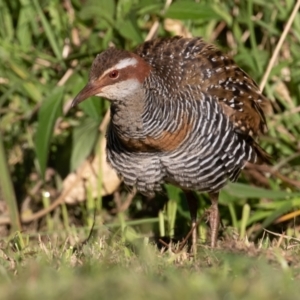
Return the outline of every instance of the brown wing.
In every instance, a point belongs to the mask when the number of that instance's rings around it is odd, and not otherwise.
[[[139,55],[151,64],[154,69],[169,82],[172,88],[188,85],[200,86],[201,91],[205,92],[213,96],[218,100],[224,111],[230,118],[238,130],[248,135],[255,137],[261,133],[266,132],[267,127],[266,125],[265,114],[270,108],[270,103],[261,93],[256,83],[241,69],[236,64],[229,56],[224,54],[213,45],[205,43],[202,38],[182,38],[177,36],[172,38],[157,39],[149,41],[139,46],[135,51]],[[155,60],[151,59],[153,56],[155,52]],[[179,75],[174,79],[174,74]]]
[[[255,140],[258,135],[267,131],[267,127],[265,113],[269,113],[271,109],[270,101],[262,95],[255,81],[248,76],[230,57],[224,54],[213,46],[206,44],[199,53],[198,58],[201,62],[202,77],[201,80],[203,89],[218,100],[224,111],[229,117],[238,132],[240,132],[247,137],[248,141],[254,148],[258,156],[257,164],[265,162],[270,163],[272,157],[267,153],[257,144]]]
[[[236,64],[230,57],[224,54],[213,46],[206,44],[198,54],[198,58],[201,62],[202,88],[211,95],[214,95],[218,100],[224,111],[230,118],[238,130],[253,137],[266,132],[267,128],[266,123],[265,114],[270,108],[270,103],[267,98],[262,95],[256,83],[240,68]]]

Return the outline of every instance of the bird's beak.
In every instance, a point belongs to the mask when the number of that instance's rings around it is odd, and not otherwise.
[[[93,83],[88,83],[77,95],[73,100],[71,106],[73,107],[86,99],[90,97],[95,95],[100,92],[101,89],[102,88]]]

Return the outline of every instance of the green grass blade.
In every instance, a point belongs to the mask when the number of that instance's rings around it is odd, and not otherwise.
[[[240,237],[241,239],[245,238],[246,231],[246,227],[249,219],[250,213],[250,206],[247,204],[246,204],[243,206],[242,217],[240,229]]]
[[[300,196],[300,193],[291,193],[284,191],[277,191],[260,188],[240,183],[230,183],[222,190],[228,194],[241,198],[267,198],[275,200],[276,199],[280,199],[294,197]]]
[[[1,169],[0,176],[0,197],[4,199],[8,207],[9,211],[12,229],[14,232],[17,231],[21,231],[21,224],[16,197],[14,191],[12,182],[7,163],[6,155],[4,149],[1,133],[0,134],[0,171]]]
[[[91,152],[95,145],[99,132],[98,133],[99,122],[91,118],[87,118],[81,126],[75,128],[73,132],[73,147],[71,157],[71,171],[75,170],[84,160]]]
[[[185,2],[181,1],[183,2],[174,2],[170,7],[166,13],[164,17],[169,18],[183,20],[206,20],[217,19],[221,18],[219,16],[210,5],[193,2]]]
[[[56,87],[47,99],[43,102],[39,112],[38,119],[38,124],[35,141],[35,149],[40,168],[41,175],[44,176],[49,152],[50,141],[52,136],[54,124],[57,119],[62,113],[61,109],[64,90],[64,87]]]
[[[88,116],[92,118],[96,121],[100,122],[102,118],[102,106],[101,102],[106,100],[102,99],[99,99],[99,97],[93,97],[87,101],[84,101],[79,104],[80,109],[82,109]]]
[[[46,35],[53,51],[55,55],[60,62],[62,62],[62,52],[59,45],[58,45],[56,36],[55,36],[54,32],[53,32],[50,24],[43,12],[39,3],[37,0],[33,0],[33,3],[42,23]]]

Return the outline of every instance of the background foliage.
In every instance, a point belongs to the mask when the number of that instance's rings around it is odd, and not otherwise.
[[[148,238],[171,237],[174,241],[182,239],[189,229],[189,214],[183,196],[178,189],[166,185],[164,193],[153,200],[137,195],[133,198],[124,187],[102,170],[104,152],[102,148],[109,104],[98,98],[90,99],[71,109],[71,101],[87,81],[90,65],[96,54],[110,46],[131,50],[148,37],[176,35],[200,36],[229,53],[244,70],[260,83],[285,27],[296,4],[293,0],[262,1],[258,0],[212,0],[208,1],[178,0],[174,1],[150,0],[0,0],[0,235],[4,238],[0,247],[1,275],[10,284],[12,274],[19,274],[18,289],[3,288],[6,299],[40,294],[39,288],[58,281],[56,276],[61,276],[60,287],[47,290],[47,298],[56,297],[56,291],[64,291],[64,284],[78,286],[77,282],[91,282],[91,292],[99,284],[88,277],[101,273],[103,269],[114,266],[99,286],[106,296],[122,297],[111,287],[116,284],[115,272],[119,273],[121,281],[131,280],[141,285],[147,282],[145,291],[164,291],[159,284],[167,278],[168,295],[175,299],[181,294],[177,287],[184,284],[193,298],[201,292],[208,299],[216,299],[225,295],[234,295],[239,299],[278,299],[291,290],[290,278],[297,278],[298,273],[288,271],[288,263],[298,264],[298,259],[287,250],[295,247],[294,243],[299,235],[300,173],[300,17],[298,12],[289,30],[264,88],[264,92],[272,102],[273,111],[268,117],[269,133],[261,139],[261,144],[274,158],[274,165],[257,168],[247,167],[238,184],[229,184],[221,194],[220,205],[223,228],[221,247],[256,256],[258,250],[249,244],[249,239],[256,242],[259,249],[276,249],[266,256],[269,261],[276,261],[281,271],[276,278],[268,275],[273,271],[262,263],[253,271],[252,266],[257,266],[255,261],[221,258],[202,249],[203,257],[192,266],[185,258],[169,255],[165,260],[160,252],[148,245]],[[89,247],[79,250],[80,256],[74,256],[72,247],[88,235],[95,220],[94,235],[102,237]],[[83,176],[82,166],[87,166],[96,163],[96,186]],[[203,216],[210,203],[205,195],[199,195],[199,216]],[[140,247],[135,242],[141,238],[148,248],[134,256],[132,250]],[[199,226],[201,241],[205,245],[207,228],[204,220]],[[135,285],[126,287],[127,295],[140,295]],[[110,231],[111,243],[105,242],[102,223]],[[216,266],[206,274],[196,272],[206,266]],[[82,200],[75,198],[85,181]],[[29,246],[31,240],[35,242],[39,235],[39,248]],[[102,187],[104,183],[113,184],[109,193]],[[173,263],[185,267],[174,273]],[[76,274],[69,267],[82,266]],[[251,284],[256,285],[255,296],[251,292]],[[34,263],[32,257],[38,257],[40,264]],[[79,291],[74,293],[74,298],[81,298]],[[76,178],[67,185],[66,178]],[[216,289],[209,282],[219,283]],[[293,255],[289,261],[284,255]],[[263,228],[271,230],[270,236]],[[128,265],[132,271],[128,277]]]
[[[167,36],[178,34],[201,36],[207,41],[214,43],[234,57],[238,64],[260,83],[271,56],[294,6],[294,1],[200,1],[174,1],[168,9],[163,1],[134,0],[128,1],[39,1],[35,0],[11,1],[1,0],[0,50],[1,63],[0,76],[0,112],[1,116],[0,127],[6,158],[21,216],[37,211],[60,195],[65,177],[78,168],[88,157],[97,153],[99,139],[103,136],[98,129],[109,106],[105,101],[96,98],[83,102],[79,108],[70,109],[71,100],[86,82],[91,63],[96,54],[112,45],[130,50],[144,40],[156,24],[159,28],[152,36]],[[299,207],[299,195],[294,193],[299,185],[299,137],[300,133],[299,98],[299,45],[300,19],[297,15],[273,68],[265,88],[265,94],[272,100],[273,112],[268,118],[269,134],[263,137],[261,143],[274,158],[274,167],[263,172],[248,170],[240,181],[251,185],[231,185],[225,189],[220,201],[223,223],[241,229],[242,217],[251,237],[259,228],[271,225],[276,218]],[[162,216],[170,227],[181,233],[187,229],[188,215],[186,206],[179,191],[169,186],[165,192],[171,199]],[[168,197],[158,196],[158,201],[151,201],[138,195],[124,217],[124,221],[149,216],[154,223],[158,221],[158,214]],[[117,196],[121,202],[127,197],[122,185],[113,196],[108,195],[99,205],[100,195],[96,197],[96,205],[90,198],[90,209],[99,208],[97,214],[109,218],[102,208],[110,214]],[[81,203],[82,214],[73,206],[64,207],[68,224],[87,225],[88,207]],[[207,205],[205,195],[198,198],[201,204],[199,214],[203,213]],[[43,220],[30,229],[37,230],[45,229]],[[266,176],[275,170],[281,173],[277,176]],[[254,184],[268,190],[255,189]],[[282,228],[290,228],[287,222]],[[248,214],[248,203],[252,208]],[[8,223],[7,218],[1,223]]]

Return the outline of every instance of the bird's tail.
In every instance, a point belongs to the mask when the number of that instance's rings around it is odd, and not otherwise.
[[[253,148],[255,151],[257,155],[257,161],[254,163],[259,164],[265,164],[272,165],[272,156],[269,154],[262,148],[260,146],[257,142],[252,139],[251,143]]]

